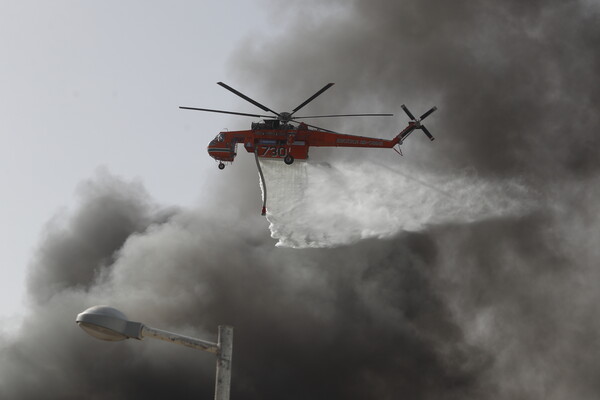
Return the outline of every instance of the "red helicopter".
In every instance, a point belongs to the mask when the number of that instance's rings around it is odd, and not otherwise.
[[[218,169],[224,169],[226,162],[233,162],[237,152],[237,145],[242,143],[247,152],[254,153],[257,158],[282,159],[288,165],[292,164],[295,159],[304,160],[308,158],[309,146],[331,147],[394,148],[395,152],[401,153],[393,147],[400,144],[415,130],[420,129],[431,140],[435,139],[421,122],[438,108],[434,106],[417,119],[404,105],[401,106],[410,119],[408,126],[392,139],[383,139],[338,133],[299,121],[300,119],[359,116],[390,116],[394,114],[348,114],[305,116],[295,116],[294,114],[335,84],[330,82],[290,112],[276,112],[222,82],[218,82],[219,85],[263,110],[275,115],[263,115],[220,110],[179,106],[183,109],[265,118],[260,122],[252,123],[250,130],[220,132],[208,145],[208,154],[219,162]]]

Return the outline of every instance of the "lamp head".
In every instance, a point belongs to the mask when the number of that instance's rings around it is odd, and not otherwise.
[[[91,307],[77,315],[76,322],[85,332],[98,339],[108,341],[119,341],[129,338],[142,339],[141,331],[143,325],[138,322],[129,321],[125,315],[120,311],[112,307],[100,305]]]

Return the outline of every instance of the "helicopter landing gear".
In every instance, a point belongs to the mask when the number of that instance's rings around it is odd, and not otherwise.
[[[291,165],[294,161],[294,157],[288,154],[284,157],[284,161],[287,165]]]
[[[221,170],[223,170],[225,168],[225,164],[221,162],[218,164],[218,168]]]

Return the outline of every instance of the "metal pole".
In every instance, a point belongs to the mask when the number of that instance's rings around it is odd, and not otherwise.
[[[217,354],[216,381],[215,386],[215,400],[229,400],[230,396],[231,366],[232,352],[233,330],[232,326],[218,326],[218,344],[219,350]]]

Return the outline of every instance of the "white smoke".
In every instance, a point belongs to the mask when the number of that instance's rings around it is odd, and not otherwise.
[[[472,222],[484,219],[519,214],[530,208],[532,196],[525,185],[514,181],[498,181],[482,180],[472,173],[466,172],[451,176],[432,175],[398,166],[393,168],[373,162],[361,161],[326,163],[297,162],[289,166],[277,160],[260,160],[267,187],[267,215],[272,237],[278,240],[277,246],[298,248],[339,246],[367,238],[385,238],[403,231],[419,231],[429,225],[451,222]]]

